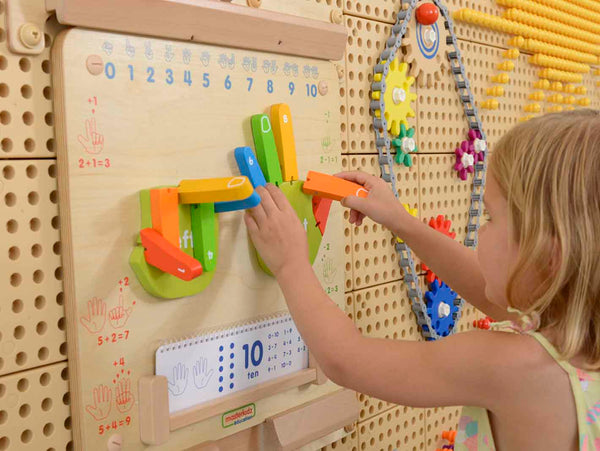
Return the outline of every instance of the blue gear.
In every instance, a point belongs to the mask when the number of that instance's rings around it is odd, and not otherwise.
[[[455,319],[460,308],[454,303],[457,298],[457,293],[452,290],[443,282],[439,283],[436,279],[429,285],[430,291],[425,293],[427,313],[431,320],[431,324],[437,334],[441,337],[449,336],[455,325]],[[441,304],[445,304],[450,308],[447,316],[440,315],[440,308]],[[422,326],[424,330],[428,330],[427,326]],[[433,338],[428,338],[428,340],[433,340]]]

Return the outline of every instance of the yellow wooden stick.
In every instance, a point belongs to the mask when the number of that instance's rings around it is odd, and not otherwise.
[[[271,107],[271,121],[278,152],[282,175],[284,181],[290,181],[299,179],[296,155],[296,150],[293,129],[291,112],[288,104],[276,104]]]
[[[244,176],[235,177],[187,180],[181,181],[178,188],[179,196],[179,202],[183,204],[193,204],[223,202],[242,200],[251,196],[253,192],[253,188],[248,178]]]

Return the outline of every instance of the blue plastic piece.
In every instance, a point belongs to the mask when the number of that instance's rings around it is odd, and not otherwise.
[[[439,283],[436,279],[429,285],[430,291],[426,292],[425,296],[428,316],[430,317],[432,326],[440,337],[445,337],[449,335],[454,326],[456,317],[459,309],[455,302],[458,294],[452,290],[443,282]],[[422,327],[427,330],[427,325]],[[441,306],[445,303],[447,307]],[[441,313],[448,313],[446,315]]]
[[[215,208],[215,213],[221,213],[240,210],[244,210],[255,207],[260,203],[261,199],[259,195],[254,191],[251,196],[245,199],[237,201],[221,202],[217,202],[214,204]]]
[[[246,146],[247,147],[239,147],[235,149],[235,158],[241,174],[249,179],[254,188],[261,186],[265,186],[267,182],[256,157],[251,148]]]

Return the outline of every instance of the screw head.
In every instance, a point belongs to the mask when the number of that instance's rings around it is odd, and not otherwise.
[[[318,87],[319,93],[324,96],[325,95],[328,93],[328,83],[325,81],[321,81],[320,83],[319,81]]]
[[[86,60],[86,66],[90,74],[95,75],[101,74],[104,69],[103,59],[98,55],[90,55]]]
[[[43,37],[43,33],[37,25],[32,23],[25,23],[20,27],[19,32],[19,37],[21,42],[25,47],[30,48],[34,48],[39,45]]]
[[[337,24],[342,24],[343,20],[343,15],[342,11],[338,9],[335,9],[331,11],[330,15],[330,19],[332,23]]]

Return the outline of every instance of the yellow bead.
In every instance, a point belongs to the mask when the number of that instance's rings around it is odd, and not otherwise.
[[[577,101],[577,103],[578,105],[583,106],[588,106],[591,104],[591,100],[588,98],[582,98]]]
[[[575,83],[582,83],[583,79],[583,75],[570,72],[567,72],[549,68],[539,70],[538,75],[541,78],[545,78],[556,81],[561,81]]]
[[[550,85],[550,90],[560,92],[564,91],[563,90],[563,85],[561,82],[555,81],[557,82],[552,82]]]
[[[582,95],[586,95],[587,93],[587,89],[585,86],[581,85],[582,86],[577,86],[575,89],[575,94]]]
[[[491,78],[491,81],[495,83],[499,83],[504,84],[508,83],[510,80],[510,76],[506,73],[499,73]]]
[[[550,83],[549,81],[545,79],[541,79],[534,83],[534,88],[539,89],[548,90],[550,87]]]
[[[570,95],[570,96],[565,97],[564,102],[566,104],[575,104],[576,100],[574,96]]]
[[[526,115],[528,116],[521,117],[519,120],[519,122],[525,122],[533,118],[535,116],[531,115]]]
[[[537,113],[541,111],[541,107],[540,104],[536,103],[531,103],[533,104],[529,104],[525,105],[524,110],[524,111],[533,113]]]
[[[575,85],[571,84],[566,84],[564,87],[564,92],[569,93],[571,94],[575,92]]]
[[[499,103],[497,99],[488,99],[484,101],[479,106],[483,109],[495,110],[499,108]]]
[[[510,71],[514,70],[515,66],[515,65],[512,61],[508,61],[508,60],[500,63],[496,66],[498,70],[505,71]]]
[[[554,106],[549,106],[546,108],[546,112],[551,113],[563,112],[563,107],[559,105],[552,105]]]
[[[525,40],[522,36],[515,36],[511,38],[510,38],[508,42],[508,45],[511,46],[519,47],[523,47]]]
[[[540,91],[537,91],[530,94],[529,94],[528,98],[531,100],[538,101],[542,101],[545,99],[545,95],[544,92]]]
[[[517,59],[520,55],[520,53],[518,49],[516,48],[512,48],[503,52],[503,57],[509,59]]]
[[[554,95],[550,95],[547,99],[547,101],[551,103],[555,103],[559,104],[563,103],[564,98],[563,97],[561,94],[552,94]]]
[[[487,96],[498,97],[504,96],[504,87],[502,86],[496,86],[489,88],[486,91]]]

